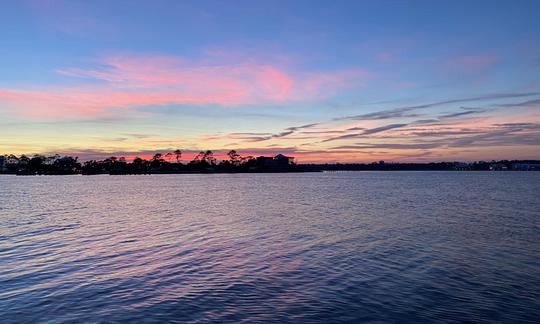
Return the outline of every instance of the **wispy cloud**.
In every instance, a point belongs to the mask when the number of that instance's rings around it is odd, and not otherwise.
[[[525,93],[498,93],[474,97],[468,97],[451,99],[438,101],[425,104],[406,106],[370,113],[335,118],[336,121],[343,120],[375,120],[399,118],[410,117],[415,117],[419,115],[415,114],[410,114],[411,111],[420,110],[446,105],[460,103],[485,101],[497,99],[507,99],[527,97],[540,95],[540,92],[527,92]],[[539,100],[528,101],[531,103],[537,102]]]
[[[364,137],[368,135],[379,133],[398,128],[400,128],[410,125],[408,124],[390,124],[388,125],[382,126],[370,129],[366,129],[358,133],[354,133],[342,135],[341,136],[333,137],[323,140],[323,142],[327,142],[340,140],[347,139]]]
[[[401,107],[367,114],[338,118],[297,126],[292,126],[275,133],[235,133],[212,135],[212,139],[221,139],[225,138],[249,142],[261,142],[284,138],[289,141],[308,141],[298,145],[310,145],[314,143],[326,143],[336,141],[347,141],[362,138],[374,138],[375,135],[384,134],[386,138],[394,136],[385,134],[397,131],[407,132],[405,135],[394,135],[404,140],[415,136],[428,137],[446,137],[464,135],[482,134],[486,130],[482,128],[466,129],[462,125],[469,122],[479,114],[488,113],[502,107],[502,104],[491,104],[494,108],[477,108],[461,107],[460,111],[449,113],[442,113],[434,114],[432,118],[422,119],[414,119],[410,121],[378,125],[374,127],[363,127],[358,125],[364,122],[379,122],[392,119],[399,120],[420,116],[415,110],[424,109],[458,103],[518,98],[539,95],[540,93],[501,93],[481,96],[450,99],[424,104]],[[538,100],[530,100],[525,102],[511,103],[504,104],[507,107],[520,107],[535,104]],[[336,123],[344,123],[354,121],[354,126],[330,126]],[[420,131],[414,129],[419,126],[428,127]],[[445,130],[444,124],[453,125]]]
[[[521,102],[515,103],[510,103],[498,104],[495,106],[502,107],[523,107],[536,105],[540,105],[540,99],[536,99],[532,100],[529,100]]]
[[[139,139],[143,139],[152,137],[152,135],[148,134],[132,133],[125,133],[123,135]]]
[[[525,145],[540,145],[540,124],[534,123],[512,123],[508,124],[497,124],[474,130],[461,130],[437,132],[424,132],[414,133],[414,135],[419,136],[419,140],[409,136],[403,137],[400,143],[359,143],[343,145],[332,147],[332,149],[351,149],[364,150],[383,149],[406,150],[432,149],[445,147],[448,148],[468,148],[494,146]],[[432,139],[425,139],[429,137]]]
[[[484,112],[486,110],[480,109],[470,109],[462,108],[466,110],[464,111],[463,111],[452,113],[442,115],[437,118],[442,119],[448,119],[452,118],[461,117]]]

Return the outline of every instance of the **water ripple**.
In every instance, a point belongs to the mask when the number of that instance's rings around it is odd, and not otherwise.
[[[540,173],[357,172],[314,174],[166,175],[119,177],[0,177],[0,316],[2,323],[129,322],[247,322],[291,322],[314,323],[349,322],[478,322],[535,323],[540,317],[540,203],[536,196],[540,189]]]

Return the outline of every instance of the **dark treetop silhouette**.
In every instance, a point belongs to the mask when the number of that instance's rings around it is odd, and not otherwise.
[[[85,175],[98,174],[124,174],[185,173],[244,172],[298,172],[304,170],[294,162],[294,158],[279,154],[273,157],[259,156],[261,157],[242,156],[233,150],[227,153],[228,159],[218,162],[211,150],[201,151],[188,164],[181,163],[182,152],[177,150],[163,154],[158,152],[148,161],[137,156],[130,164],[124,157],[110,157],[103,160],[92,160],[80,163],[77,157],[54,155],[55,156],[34,155],[30,157],[23,155],[19,156],[9,155],[0,157],[0,173],[9,173],[21,175],[72,174],[81,174]]]
[[[56,175],[79,174],[87,175],[100,174],[110,174],[114,175],[127,174],[162,174],[185,173],[221,173],[276,172],[308,172],[331,171],[416,171],[425,170],[442,171],[446,170],[467,171],[477,171],[492,170],[496,171],[517,170],[521,171],[540,170],[540,161],[534,160],[507,160],[486,162],[482,161],[472,163],[452,162],[410,163],[387,163],[383,161],[366,164],[357,163],[313,164],[296,164],[294,158],[279,154],[272,157],[262,156],[257,157],[249,156],[242,156],[234,150],[229,151],[227,160],[218,161],[211,150],[201,151],[188,164],[181,163],[182,152],[177,150],[163,154],[157,153],[148,161],[137,156],[130,164],[124,157],[110,157],[103,160],[92,160],[81,163],[77,157],[54,155],[55,156],[34,155],[30,157],[24,155],[18,156],[12,155],[0,156],[0,173],[24,175]]]

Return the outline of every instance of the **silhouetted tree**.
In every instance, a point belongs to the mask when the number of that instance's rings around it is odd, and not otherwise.
[[[204,152],[203,159],[205,161],[210,165],[214,165],[216,164],[216,160],[213,155],[213,152],[210,150],[206,150],[208,151]]]
[[[213,152],[209,150],[205,151],[203,151],[199,152],[189,164],[190,165],[195,166],[199,169],[203,169],[208,167],[212,167],[216,165],[216,160],[213,155]]]
[[[25,155],[21,155],[18,160],[19,162],[19,166],[25,166],[29,163],[30,159],[30,158]]]
[[[264,157],[240,156],[234,149],[227,153],[228,159],[217,164],[212,151],[202,151],[187,165],[180,163],[181,151],[177,150],[166,154],[169,158],[176,157],[176,164],[165,161],[162,154],[156,153],[150,161],[137,157],[129,164],[124,157],[111,157],[98,161],[93,160],[85,162],[81,165],[76,157],[53,155],[55,156],[33,155],[31,158],[25,155],[18,157],[12,154],[5,156],[4,166],[0,172],[15,173],[22,175],[49,174],[71,174],[75,173],[90,174],[131,174],[156,173],[207,172],[289,172],[294,171],[353,170],[378,170],[383,171],[406,170],[475,170],[480,171],[489,170],[493,164],[505,166],[507,170],[512,170],[514,163],[540,164],[540,161],[530,160],[521,160],[479,161],[472,163],[444,162],[418,163],[398,163],[376,162],[364,164],[357,163],[313,164],[298,165],[292,162],[290,157],[283,156],[278,154],[274,157]]]
[[[29,161],[27,165],[28,170],[32,172],[43,172],[44,170],[44,162],[46,161],[46,157],[39,155],[34,155]]]
[[[155,153],[151,160],[151,164],[152,168],[158,168],[166,161],[163,159],[163,155],[160,153]]]
[[[182,155],[181,150],[178,149],[173,152],[175,155],[176,159],[176,163],[179,164],[180,162],[180,160]]]
[[[54,171],[55,173],[70,174],[76,173],[81,166],[78,162],[78,158],[77,157],[73,158],[73,157],[66,156],[64,157],[55,159],[53,163]]]
[[[241,158],[240,154],[239,154],[234,150],[232,150],[227,153],[227,154],[229,158],[230,163],[234,166],[238,166],[241,162]]]

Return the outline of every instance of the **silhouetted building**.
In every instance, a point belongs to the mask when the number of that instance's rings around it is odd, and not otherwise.
[[[260,156],[256,158],[256,163],[258,167],[267,168],[281,168],[286,167],[292,164],[294,160],[294,158],[293,157],[289,157],[282,154],[278,154],[274,157]]]
[[[256,158],[257,164],[257,166],[268,167],[270,167],[274,165],[274,160],[272,157],[260,156]]]
[[[512,165],[512,170],[519,171],[540,171],[540,164],[530,163],[515,163],[513,164]]]
[[[292,163],[294,159],[294,158],[286,156],[281,154],[277,154],[274,158],[275,163],[279,166],[286,166]]]

